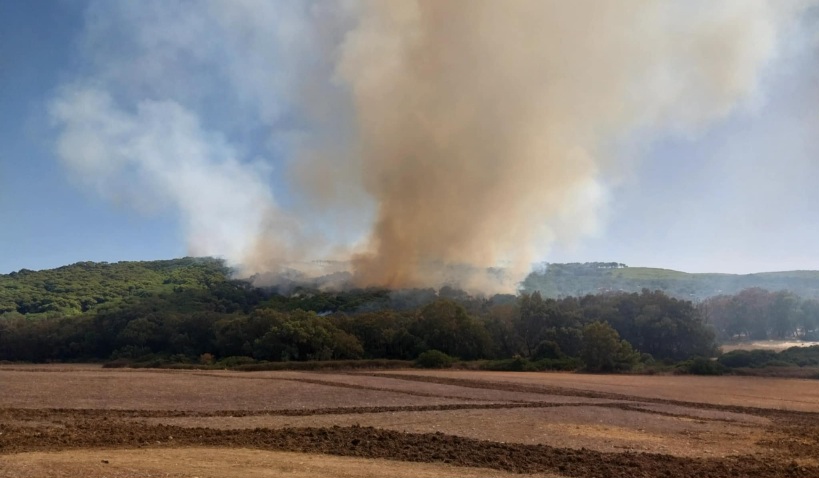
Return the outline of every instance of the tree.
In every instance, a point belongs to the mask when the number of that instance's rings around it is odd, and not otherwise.
[[[380,311],[376,312],[367,312],[350,316],[346,315],[337,316],[336,324],[339,328],[356,337],[364,349],[364,356],[370,358],[389,358],[391,337],[400,326],[397,314],[392,311]]]
[[[780,339],[793,335],[798,324],[801,320],[800,316],[802,311],[800,307],[798,298],[786,291],[780,291],[775,293],[769,307],[769,336],[773,338]]]
[[[158,328],[156,323],[147,318],[139,318],[129,322],[118,336],[118,339],[122,346],[127,345],[144,346],[153,339]]]
[[[521,353],[522,344],[520,338],[515,329],[516,313],[516,307],[514,302],[508,303],[495,304],[489,307],[486,318],[484,322],[485,327],[490,336],[494,349],[493,351],[495,356],[503,358],[510,357]]]
[[[595,322],[583,328],[583,346],[581,357],[588,371],[597,372],[608,372],[630,370],[639,360],[639,354],[635,352],[628,342],[621,340],[617,331],[607,324],[600,322]]]
[[[557,302],[551,299],[544,300],[539,292],[535,292],[530,295],[522,294],[518,302],[518,313],[515,328],[524,346],[524,352],[527,357],[532,356],[538,344],[547,338],[546,335],[549,329],[566,325],[568,321],[562,315],[558,307]]]
[[[421,309],[415,322],[410,326],[410,332],[420,338],[428,349],[436,349],[444,353],[466,360],[482,358],[487,356],[491,348],[490,338],[483,325],[468,315],[464,307],[448,299],[439,299]]]
[[[607,322],[627,341],[641,352],[650,354],[657,359],[681,360],[694,356],[711,356],[715,351],[714,335],[712,329],[704,322],[697,309],[689,302],[672,298],[659,291],[649,291],[644,289],[640,294],[629,294],[606,296],[596,300],[613,300],[615,313],[606,315]]]
[[[801,322],[799,326],[801,333],[802,340],[815,340],[819,339],[819,301],[811,299],[802,302],[801,307]]]

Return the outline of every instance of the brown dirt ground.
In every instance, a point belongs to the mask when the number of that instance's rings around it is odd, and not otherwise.
[[[739,424],[677,416],[659,415],[644,411],[621,410],[597,406],[573,406],[567,407],[532,408],[469,409],[442,411],[398,411],[379,413],[297,416],[191,417],[146,418],[146,423],[191,427],[230,429],[348,426],[360,425],[411,433],[440,433],[490,441],[510,443],[537,444],[578,449],[587,448],[605,452],[617,452],[625,450],[664,453],[679,456],[716,456],[737,455],[763,451],[756,443],[764,437],[764,429],[753,423],[755,417],[748,416],[748,420]]]
[[[309,454],[310,463],[330,459],[327,455],[406,462],[444,464],[466,472],[465,467],[489,468],[501,472],[586,477],[724,477],[728,476],[819,477],[819,414],[801,410],[819,408],[812,400],[817,382],[734,377],[703,381],[698,377],[634,377],[557,374],[460,372],[392,372],[388,374],[279,372],[247,373],[186,371],[139,371],[80,368],[0,369],[0,471],[0,476],[200,476],[168,465],[175,455],[181,463],[208,462],[194,457],[202,447],[216,448],[212,462],[242,462],[241,453],[257,453],[257,459],[246,462],[247,476],[277,476],[281,473],[252,475],[270,468],[265,453],[292,452]],[[122,457],[122,467],[93,463],[73,461],[71,457],[93,457],[96,452]],[[337,472],[314,470],[318,475],[369,476],[364,468],[349,471],[340,464]],[[53,474],[38,475],[42,460],[55,462]],[[311,473],[295,465],[292,473]],[[231,476],[214,471],[212,476]]]
[[[512,372],[414,371],[403,371],[399,373],[387,373],[383,375],[394,377],[399,375],[448,379],[445,383],[456,384],[461,380],[508,383],[547,390],[551,387],[580,391],[598,392],[604,394],[621,394],[626,396],[687,402],[800,411],[819,412],[819,380],[786,379],[762,377],[718,376],[711,377],[695,376],[598,375],[566,373],[518,373]]]
[[[185,371],[108,369],[76,369],[69,372],[44,370],[34,371],[7,370],[0,367],[0,382],[2,389],[0,396],[0,407],[21,408],[78,408],[101,409],[194,410],[204,411],[227,410],[270,410],[300,408],[310,409],[315,408],[354,406],[392,406],[431,405],[462,403],[468,400],[362,389],[331,387],[326,385],[267,377],[256,378],[253,374],[242,374],[237,378],[225,373],[213,372],[206,373]]]
[[[398,478],[436,478],[444,476],[455,478],[512,478],[518,475],[482,468],[459,467],[442,464],[416,463],[377,459],[368,459],[246,449],[202,448],[171,448],[143,450],[89,450],[65,452],[36,452],[13,455],[0,455],[0,478],[84,477],[91,478],[256,478],[270,477],[311,478],[326,476],[339,477],[381,478],[387,476]]]
[[[598,400],[571,396],[551,395],[539,393],[512,392],[508,390],[502,390],[467,388],[443,383],[417,382],[391,378],[383,376],[348,373],[271,372],[254,372],[253,377],[281,380],[305,381],[334,386],[350,386],[360,389],[366,389],[406,393],[418,396],[431,396],[439,398],[446,397],[460,402],[464,401],[511,402],[592,403],[596,401],[607,402],[611,400]],[[218,372],[220,377],[229,378],[247,378],[248,373],[238,372]]]

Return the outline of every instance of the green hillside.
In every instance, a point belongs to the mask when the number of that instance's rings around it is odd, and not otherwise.
[[[50,270],[34,271],[25,269],[0,276],[0,315],[20,314],[30,318],[43,317],[69,317],[96,310],[105,304],[106,308],[140,298],[173,295],[178,303],[184,296],[189,301],[198,298],[211,302],[214,290],[225,292],[237,285],[228,285],[230,272],[221,260],[209,258],[183,258],[170,260],[106,263],[82,262]],[[696,274],[658,268],[630,267],[616,263],[574,263],[570,264],[548,264],[528,276],[522,284],[523,292],[539,291],[544,297],[555,298],[609,292],[638,292],[643,289],[658,290],[679,298],[699,300],[714,296],[734,294],[748,288],[758,287],[772,291],[787,290],[806,299],[819,299],[819,271],[795,271],[762,273],[743,275],[704,273]]]
[[[819,271],[793,271],[760,273],[743,275],[710,273],[688,273],[665,269],[637,267],[627,267],[623,264],[609,263],[574,263],[572,264],[548,264],[528,276],[522,284],[523,290],[527,292],[539,291],[546,297],[578,296],[606,292],[638,292],[644,288],[652,290],[660,290],[675,297],[699,300],[719,295],[735,294],[745,289],[756,287],[773,291],[788,290],[805,298],[819,298]]]
[[[107,263],[82,262],[50,270],[34,271],[25,269],[0,276],[0,315],[16,313],[32,318],[57,316],[67,317],[93,310],[105,304],[109,305],[131,298],[185,291],[205,290],[214,285],[227,280],[229,272],[221,261],[208,258],[183,258],[171,260]]]

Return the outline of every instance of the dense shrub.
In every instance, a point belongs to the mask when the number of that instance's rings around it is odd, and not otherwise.
[[[542,359],[534,362],[535,370],[571,371],[578,370],[584,365],[578,358],[567,357],[556,359]]]
[[[799,366],[795,364],[784,360],[777,359],[766,363],[764,367],[796,367]]]
[[[719,358],[719,362],[726,367],[737,368],[789,367],[812,367],[819,366],[819,346],[812,346],[810,347],[792,347],[783,351],[778,353],[770,350],[737,350],[724,354]]]
[[[539,343],[535,349],[533,356],[534,360],[547,359],[557,359],[565,357],[559,345],[555,341],[545,340]]]
[[[487,362],[482,366],[482,369],[494,371],[533,371],[537,370],[534,363],[522,357],[518,356],[511,359],[495,360]]]
[[[770,350],[735,350],[722,355],[718,358],[718,362],[723,365],[730,368],[753,367],[760,367],[764,366],[769,362],[776,359],[777,353]]]
[[[451,367],[455,360],[454,358],[440,351],[434,349],[421,353],[415,361],[415,365],[420,368],[446,368]]]
[[[298,370],[351,370],[374,369],[393,369],[408,368],[412,366],[413,362],[401,360],[369,359],[371,360],[343,360],[321,361],[260,362],[236,366],[233,370],[244,371]]]
[[[581,368],[583,364],[579,359],[568,357],[557,359],[544,359],[533,361],[518,356],[510,359],[488,361],[481,365],[481,370],[502,371],[573,371]]]
[[[716,361],[707,358],[699,357],[681,363],[677,367],[679,371],[696,375],[723,375],[727,370],[725,366]]]
[[[256,360],[251,357],[247,356],[231,356],[220,360],[217,362],[217,366],[225,368],[234,368],[238,366],[256,363]]]
[[[816,345],[808,347],[792,347],[785,350],[780,353],[778,359],[800,366],[815,366],[819,365],[819,345]]]

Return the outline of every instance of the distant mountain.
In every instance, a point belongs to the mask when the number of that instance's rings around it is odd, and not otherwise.
[[[629,267],[624,264],[593,262],[591,263],[544,264],[526,278],[522,284],[522,291],[527,292],[539,291],[543,296],[552,298],[611,292],[638,292],[644,288],[652,290],[660,290],[671,296],[692,300],[699,300],[723,294],[734,294],[744,289],[756,287],[773,291],[788,290],[804,298],[819,299],[819,271],[792,271],[757,273],[744,275],[712,273],[688,273],[665,269],[638,267]]]

